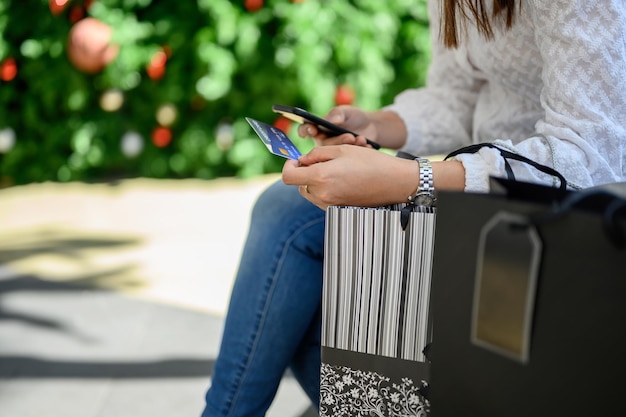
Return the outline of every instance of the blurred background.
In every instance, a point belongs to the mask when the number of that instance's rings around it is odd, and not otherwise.
[[[298,137],[295,125],[271,112],[271,104],[296,105],[323,116],[333,105],[353,104],[370,111],[390,103],[400,90],[423,85],[430,54],[426,0],[233,0],[157,1],[147,0],[0,0],[0,411],[1,416],[22,417],[46,415],[68,417],[199,415],[211,374],[229,294],[248,225],[248,214],[257,195],[278,177],[284,160],[269,153],[244,120],[245,116],[271,123],[288,133],[304,153],[312,144]],[[269,415],[290,417],[312,414],[306,398],[288,373]]]

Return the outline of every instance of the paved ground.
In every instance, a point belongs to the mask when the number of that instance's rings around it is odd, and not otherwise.
[[[209,384],[230,289],[248,224],[248,215],[254,199],[277,176],[267,176],[251,181],[219,180],[129,180],[114,184],[35,184],[0,190],[0,417],[198,417],[203,405],[203,394]],[[315,415],[302,391],[292,377],[285,375],[279,394],[268,415],[272,417],[309,417]]]

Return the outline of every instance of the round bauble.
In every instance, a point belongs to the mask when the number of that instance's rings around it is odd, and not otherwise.
[[[67,49],[68,57],[71,63],[78,69],[83,72],[90,74],[94,74],[103,70],[108,64],[114,60],[117,55],[119,50],[119,46],[111,44],[112,31],[111,27],[100,21],[94,18],[88,17],[77,21],[72,27],[69,34]]]

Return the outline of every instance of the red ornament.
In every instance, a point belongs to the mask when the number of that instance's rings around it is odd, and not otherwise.
[[[170,144],[172,137],[172,133],[170,129],[166,127],[160,126],[153,130],[151,137],[153,142],[155,146],[163,148]]]
[[[339,86],[336,91],[335,98],[335,104],[339,106],[340,105],[350,105],[354,102],[355,94],[351,87],[345,84]]]
[[[286,133],[289,133],[290,127],[291,129],[291,124],[292,124],[290,120],[284,117],[280,116],[274,121],[273,126],[281,130]]]
[[[18,70],[17,65],[15,59],[11,57],[4,59],[0,65],[0,80],[7,82],[11,81],[17,76]]]
[[[146,69],[146,71],[149,77],[154,80],[158,80],[162,78],[165,74],[166,69],[166,65],[168,57],[166,51],[160,50],[155,53],[151,59]]]
[[[80,20],[85,16],[85,13],[83,8],[79,6],[72,6],[74,7],[70,8],[69,15],[69,20],[71,23],[75,23]]]
[[[244,4],[246,9],[250,12],[254,12],[259,10],[260,9],[264,6],[264,0],[245,0]]]
[[[65,9],[69,2],[69,0],[49,0],[49,7],[52,14],[56,16],[62,13],[64,9]]]
[[[94,18],[88,17],[77,21],[72,27],[69,34],[67,53],[70,61],[76,68],[86,73],[93,74],[102,71],[106,65],[115,59],[119,50],[119,46],[110,44],[112,29],[104,23]]]

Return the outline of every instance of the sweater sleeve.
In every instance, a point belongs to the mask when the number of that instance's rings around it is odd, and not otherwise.
[[[531,21],[534,27],[534,39],[543,61],[541,101],[544,116],[535,124],[536,134],[518,143],[502,138],[493,142],[545,165],[551,166],[564,175],[571,187],[578,188],[626,180],[626,3],[622,0],[594,0],[582,1],[560,0],[529,0],[527,4]],[[477,154],[458,156],[467,171],[466,189],[487,190],[488,175],[503,176],[503,164],[497,161],[496,150],[484,149]],[[550,182],[549,178],[520,163],[512,163],[517,179],[533,182]]]
[[[431,44],[431,58],[425,87],[406,90],[396,97],[393,104],[384,108],[397,113],[405,123],[408,134],[407,139],[401,150],[416,155],[431,155],[446,152],[470,144],[472,135],[472,122],[473,112],[482,81],[476,78],[469,65],[465,67],[458,62],[462,56],[459,51],[445,48],[439,38],[440,16],[440,0],[430,0],[429,5]]]

